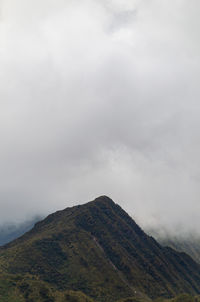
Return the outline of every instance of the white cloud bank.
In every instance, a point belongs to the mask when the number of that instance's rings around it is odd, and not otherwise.
[[[153,0],[105,0],[101,1],[87,0],[39,0],[0,0],[0,168],[0,223],[22,220],[39,212],[46,213],[92,199],[99,195],[106,194],[119,203],[143,225],[159,223],[172,227],[179,225],[185,228],[199,228],[200,192],[200,90],[199,86],[200,70],[200,57],[199,20],[200,4],[198,0],[185,1]]]

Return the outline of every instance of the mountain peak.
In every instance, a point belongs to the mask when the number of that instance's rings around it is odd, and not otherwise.
[[[92,201],[89,203],[101,204],[105,204],[106,206],[106,204],[110,205],[112,205],[110,204],[115,205],[115,202],[109,197],[105,195],[101,195],[103,196],[100,196],[96,198]]]
[[[152,298],[162,296],[169,297],[184,291],[194,294],[200,293],[199,285],[200,275],[200,266],[187,255],[159,245],[153,238],[148,236],[122,208],[107,196],[101,196],[83,205],[76,206],[51,214],[42,221],[36,224],[34,228],[23,236],[0,249],[0,270],[6,273],[32,275],[62,291],[71,289],[81,291],[100,302],[108,302],[132,296],[144,294]]]

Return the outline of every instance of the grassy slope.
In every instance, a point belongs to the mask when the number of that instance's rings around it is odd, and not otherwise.
[[[177,253],[170,249],[163,248],[152,238],[146,235],[122,209],[106,197],[102,197],[85,205],[71,208],[54,213],[38,224],[28,233],[4,247],[0,249],[0,272],[5,273],[25,275],[29,274],[44,281],[46,287],[48,283],[50,294],[52,286],[59,297],[53,299],[64,299],[58,295],[59,291],[74,290],[82,291],[96,301],[113,302],[127,297],[134,296],[143,300],[149,300],[140,292],[146,292],[150,297],[167,296],[186,291],[192,293],[199,292],[200,270],[197,264],[184,254]],[[19,286],[14,286],[13,290],[17,290]],[[24,299],[18,293],[19,299]]]
[[[74,223],[74,219],[73,212],[77,210],[75,207],[64,212],[58,212],[50,216],[44,221],[38,223],[34,229],[21,238],[8,245],[6,248],[2,248],[0,254],[0,260],[1,270],[11,273],[18,273],[22,274],[27,273],[39,275],[41,279],[52,284],[58,289],[71,289],[83,291],[99,301],[113,301],[120,297],[128,296],[133,294],[127,285],[122,282],[115,269],[106,258],[104,254],[97,244],[92,235],[85,231],[78,228]]]
[[[30,275],[23,276],[21,275],[2,274],[0,277],[0,301],[3,302],[93,302],[95,301],[88,297],[80,291],[71,291],[73,290],[65,291],[59,291],[52,287],[47,283],[40,280]]]
[[[159,298],[151,302],[200,302],[200,297],[196,296],[192,296],[188,294],[181,294],[174,298],[170,299]],[[133,297],[132,299],[131,297],[129,298],[122,299],[116,302],[145,302],[145,300],[143,300],[136,298]]]
[[[3,302],[95,302],[95,301],[79,291],[74,291],[70,290],[66,291],[59,291],[52,287],[47,283],[40,280],[30,275],[23,276],[21,275],[2,274],[0,277],[0,301]],[[169,299],[159,298],[150,302],[200,302],[200,298],[196,297],[186,294],[182,294],[175,298]],[[149,299],[141,298],[137,297],[129,297],[127,298],[118,300],[117,302],[149,302]]]

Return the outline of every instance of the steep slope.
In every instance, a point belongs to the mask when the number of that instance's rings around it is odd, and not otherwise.
[[[23,236],[0,249],[0,271],[12,274],[30,274],[37,277],[60,290],[79,290],[97,301],[113,302],[123,298],[134,296],[144,298],[143,292],[150,297],[169,296],[184,292],[195,294],[200,292],[200,266],[184,253],[179,253],[170,248],[164,248],[151,237],[145,234],[135,222],[120,207],[107,197],[103,196],[87,204],[66,209],[50,215],[42,221],[36,224],[34,228]]]
[[[174,236],[170,235],[166,236],[163,237],[163,236],[157,238],[157,241],[164,246],[168,246],[180,252],[184,252],[191,256],[196,262],[200,263],[200,236],[199,236],[191,234],[190,235],[180,236]]]

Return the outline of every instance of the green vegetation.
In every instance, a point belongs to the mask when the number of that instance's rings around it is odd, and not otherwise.
[[[143,298],[129,297],[130,298],[121,299],[116,302],[142,302],[153,301],[148,299]]]
[[[153,300],[150,302],[200,302],[200,297],[196,296],[192,296],[188,294],[181,294],[174,298],[170,299],[160,298],[155,299],[157,300]],[[122,299],[116,302],[146,302],[148,301],[141,298],[137,298],[133,297],[134,298],[128,298]]]
[[[152,302],[200,302],[200,297],[196,296],[192,296],[188,294],[180,294],[182,295],[178,295],[177,297],[170,299],[165,299],[159,298]]]
[[[37,224],[34,228],[23,236],[0,249],[0,301],[29,302],[110,302],[148,302],[161,296],[170,298],[185,291],[194,295],[200,293],[200,266],[192,260],[189,256],[161,246],[151,237],[147,236],[133,220],[117,205],[107,197],[101,197],[85,205],[70,208],[56,212]]]
[[[54,288],[47,283],[36,278],[30,275],[23,276],[19,275],[2,274],[0,277],[0,301],[3,302],[96,302],[95,300],[87,296],[83,293],[79,291],[68,290],[64,291],[59,291]],[[196,297],[186,294],[182,294],[172,299],[159,298],[152,300],[148,298],[143,297],[130,297],[118,300],[110,300],[110,302],[200,302],[200,297]]]
[[[27,275],[23,276],[18,275],[18,276],[8,274],[4,275],[2,274],[0,277],[0,301],[3,302],[93,302],[95,301],[88,297],[80,291],[74,291],[70,290],[61,292],[56,290],[47,283],[37,279],[32,276]]]
[[[200,302],[200,297],[196,297],[198,296],[194,297],[192,296],[187,294],[183,294],[181,295],[180,295],[177,297],[173,299],[172,298],[172,302]]]

